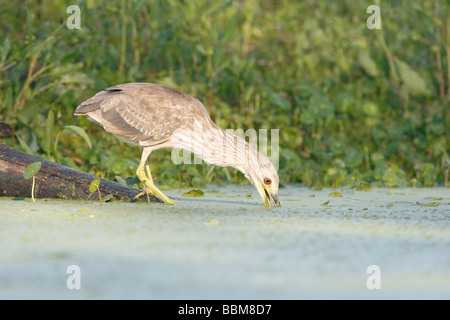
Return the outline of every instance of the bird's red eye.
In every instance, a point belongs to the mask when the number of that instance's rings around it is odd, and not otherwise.
[[[266,178],[265,177],[264,182],[266,185],[270,185],[272,182],[270,178]]]

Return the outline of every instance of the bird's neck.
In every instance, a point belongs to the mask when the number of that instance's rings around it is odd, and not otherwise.
[[[246,174],[247,174],[252,164],[257,164],[261,155],[259,151],[252,145],[240,137],[234,134],[218,128],[222,135],[222,141],[217,143],[211,142],[211,146],[212,156],[214,156],[210,159],[216,163],[211,162],[213,164],[220,166],[231,166]],[[206,158],[205,161],[209,162]]]
[[[255,147],[236,135],[226,131],[215,125],[203,130],[200,134],[194,129],[193,139],[188,139],[191,141],[185,141],[182,149],[190,151],[203,160],[211,164],[224,167],[229,166],[234,167],[246,175],[248,174],[249,170],[257,164],[266,161],[270,161],[258,151]]]

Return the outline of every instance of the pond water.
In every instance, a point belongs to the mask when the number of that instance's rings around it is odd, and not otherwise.
[[[188,190],[172,190],[164,192],[179,202],[175,205],[112,202],[108,203],[51,200],[43,201],[0,199],[0,299],[450,299],[450,188],[404,189],[374,189],[370,191],[333,190],[329,189],[315,190],[293,185],[280,189],[281,208],[266,208],[252,186],[219,186],[209,185],[202,198],[190,198],[181,196]],[[333,191],[339,191],[343,197],[330,197]]]

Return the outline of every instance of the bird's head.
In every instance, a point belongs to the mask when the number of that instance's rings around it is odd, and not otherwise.
[[[278,193],[279,179],[278,174],[273,164],[269,160],[263,164],[257,164],[251,167],[245,175],[252,183],[256,187],[257,191],[260,195],[266,207],[280,207],[280,202],[278,197]]]

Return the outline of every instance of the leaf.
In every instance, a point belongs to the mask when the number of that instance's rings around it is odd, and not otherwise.
[[[23,175],[26,180],[30,179],[32,177],[40,170],[41,166],[41,162],[34,162],[27,166],[27,167],[24,172],[24,175]]]
[[[19,135],[17,132],[15,134],[21,146],[24,150],[25,152],[29,154],[33,154],[31,150],[31,149]]]
[[[106,202],[111,202],[115,200],[115,198],[113,194],[107,194],[107,195],[103,197],[103,201]]]
[[[127,186],[127,184],[126,180],[116,175],[115,178],[117,182],[123,185]]]
[[[54,110],[50,109],[46,120],[45,135],[46,135],[45,140],[45,146],[47,154],[48,155],[50,155],[52,142],[53,142],[53,131],[55,119],[55,115]]]
[[[364,51],[361,51],[358,56],[358,61],[361,66],[367,74],[373,77],[377,76],[379,74],[377,66],[373,59]]]
[[[356,190],[361,191],[370,191],[372,187],[371,187],[370,183],[369,183],[365,181],[356,181],[352,187],[352,188],[356,188]]]
[[[230,40],[231,40],[236,28],[239,17],[239,15],[235,14],[231,19],[224,33],[219,42],[216,46],[216,53],[213,58],[214,60],[214,65],[216,72],[221,69],[225,66],[224,62],[227,60],[226,57],[225,51],[224,49]]]
[[[204,192],[202,190],[196,189],[194,189],[182,194],[182,196],[187,197],[200,197],[204,196]]]
[[[365,101],[362,105],[362,109],[365,114],[372,117],[379,117],[380,115],[379,107],[375,102],[371,101]]]
[[[362,157],[355,151],[351,152],[349,152],[346,156],[344,160],[345,163],[348,168],[355,168],[361,165],[362,161]]]
[[[403,82],[408,89],[411,95],[419,96],[421,95],[426,96],[430,96],[431,92],[424,78],[418,73],[411,68],[404,62],[398,58],[394,58],[399,70],[400,76]]]
[[[96,178],[92,180],[89,187],[89,191],[92,193],[96,191],[97,191],[98,188],[100,184],[101,180],[100,178]]]
[[[319,94],[314,94],[309,100],[309,108],[313,108],[315,112],[317,112],[318,116],[327,117],[328,117],[334,114],[334,107],[333,105],[328,98],[324,96]]]
[[[7,38],[3,41],[3,45],[0,48],[0,72],[6,60],[11,47],[11,43],[9,38]]]
[[[88,145],[91,150],[92,148],[92,146],[91,141],[89,137],[85,131],[80,127],[73,125],[67,125],[63,128],[69,129],[73,131],[83,138]]]
[[[127,169],[127,167],[125,163],[121,161],[117,162],[116,162],[111,165],[111,169],[114,174],[118,175],[124,173]]]
[[[278,94],[274,92],[273,92],[270,97],[271,101],[275,106],[280,107],[283,109],[290,109],[291,106],[289,101]]]
[[[346,114],[350,112],[353,108],[355,104],[355,100],[352,95],[347,92],[341,92],[338,97],[336,101],[336,111],[342,114]]]
[[[393,186],[397,184],[398,182],[398,178],[396,174],[392,172],[386,171],[383,175],[383,177],[382,178],[385,183],[386,186]]]
[[[341,197],[343,196],[342,193],[338,192],[333,192],[328,195],[330,197]]]
[[[434,207],[439,206],[439,202],[428,202],[430,203],[426,203],[421,206],[425,206]]]

